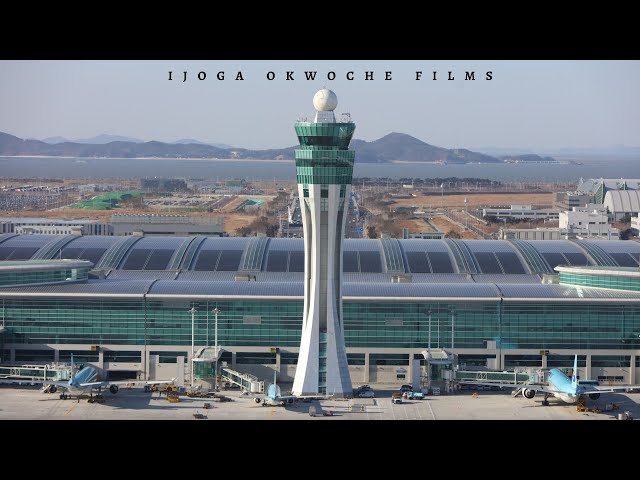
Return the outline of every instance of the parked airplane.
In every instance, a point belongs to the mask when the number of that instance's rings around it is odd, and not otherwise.
[[[280,386],[277,385],[276,378],[277,372],[274,372],[274,382],[270,384],[267,390],[267,396],[263,398],[255,398],[255,402],[259,404],[262,403],[262,406],[284,406],[287,404],[291,404],[298,400],[302,400],[325,399],[332,398],[332,396],[324,395],[314,395],[296,396],[294,395],[282,396]]]
[[[137,384],[141,385],[154,384],[168,384],[173,383],[175,379],[164,381],[144,381],[134,380],[112,381],[96,381],[98,373],[94,367],[88,366],[83,368],[74,375],[74,369],[73,354],[71,357],[71,376],[69,381],[50,381],[32,382],[35,383],[43,383],[45,387],[45,391],[52,393],[56,392],[58,388],[62,389],[60,396],[61,399],[67,399],[71,395],[79,395],[88,392],[92,396],[95,389],[100,396],[102,388],[108,388],[113,395],[119,392],[119,385],[124,385]]]
[[[621,390],[624,391],[634,388],[640,388],[640,386],[634,385],[607,387],[601,387],[590,384],[584,385],[580,385],[577,379],[577,354],[574,360],[572,376],[568,377],[559,368],[552,368],[549,373],[546,385],[525,384],[494,382],[490,383],[486,382],[481,382],[467,381],[462,383],[477,385],[490,386],[510,387],[522,389],[523,396],[528,399],[533,399],[538,392],[544,394],[543,405],[547,405],[549,396],[555,397],[566,403],[573,404],[588,396],[591,400],[597,400],[602,393],[614,393]]]

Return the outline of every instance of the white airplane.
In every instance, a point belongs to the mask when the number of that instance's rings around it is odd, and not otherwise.
[[[555,397],[568,404],[573,404],[588,397],[593,400],[598,399],[601,393],[614,393],[618,391],[625,391],[640,388],[640,385],[632,385],[609,387],[601,387],[593,385],[580,385],[577,379],[577,354],[574,359],[573,372],[571,378],[566,375],[558,368],[554,368],[550,370],[546,385],[526,384],[494,382],[490,383],[484,382],[465,381],[460,383],[487,386],[495,386],[517,388],[522,389],[523,396],[528,399],[533,399],[537,393],[544,393],[543,405],[547,405],[549,396]]]
[[[119,392],[119,385],[127,385],[134,384],[141,385],[164,384],[169,384],[174,383],[175,379],[164,381],[148,381],[134,380],[112,381],[95,381],[97,377],[98,373],[94,367],[88,366],[82,369],[74,375],[74,371],[73,354],[71,357],[71,377],[69,381],[37,381],[28,383],[43,383],[45,392],[55,393],[59,387],[62,391],[59,398],[64,400],[68,398],[72,395],[78,395],[88,392],[92,398],[94,389],[98,395],[101,395],[102,388],[108,388],[113,395]],[[23,380],[18,383],[25,383]]]
[[[332,396],[324,395],[309,395],[301,396],[291,395],[285,396],[281,395],[281,390],[276,381],[276,372],[274,372],[274,380],[273,384],[270,384],[267,391],[267,396],[263,398],[255,398],[255,403],[262,404],[262,406],[286,406],[286,404],[291,404],[298,400],[312,400],[327,399],[332,398]]]

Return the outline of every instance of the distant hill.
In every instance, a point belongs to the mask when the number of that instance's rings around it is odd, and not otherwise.
[[[179,158],[184,157],[207,158],[229,158],[229,151],[207,145],[174,145],[155,141],[140,143],[120,141],[114,141],[104,144],[86,144],[75,142],[67,142],[51,144],[36,140],[26,140],[4,133],[0,132],[0,155],[26,155],[62,156],[81,157],[134,158],[143,157],[158,157]]]
[[[147,142],[115,141],[91,144],[67,141],[52,144],[36,140],[26,140],[0,132],[0,155],[31,155],[112,158],[137,158],[141,157],[247,159],[293,159],[297,145],[281,149],[253,150],[239,148],[231,148],[223,144],[225,148],[220,148],[221,144],[211,145],[189,139],[179,140],[173,144],[154,141]],[[355,139],[350,144],[355,149],[357,161],[364,163],[385,163],[394,161],[460,163],[498,163],[504,161],[499,158],[465,149],[448,149],[431,145],[409,135],[398,133],[392,133],[372,142]],[[115,138],[115,136],[101,135],[97,139]]]
[[[89,144],[105,144],[113,142],[121,142],[140,143],[144,143],[144,141],[139,139],[124,136],[104,134],[101,134],[90,138],[73,140],[72,143]]]
[[[63,137],[57,136],[53,136],[55,137],[50,137],[40,140],[43,142],[50,144],[55,144],[67,142],[71,141]]]
[[[357,152],[357,161],[371,163],[380,163],[396,161],[442,162],[449,163],[494,163],[499,162],[498,158],[464,149],[447,149],[431,145],[409,135],[400,133],[391,133],[379,139],[371,142],[359,140],[352,140],[352,146]]]
[[[105,144],[116,141],[136,143],[144,143],[144,141],[139,139],[115,135],[101,134],[94,137],[83,139],[72,140],[59,136],[49,137],[41,140],[42,142],[50,144],[68,143],[91,144]]]
[[[41,140],[42,142],[50,144],[69,143],[92,144],[105,144],[116,141],[121,142],[146,143],[142,140],[134,138],[115,135],[102,134],[91,138],[75,140],[71,140],[60,136],[48,137]],[[180,139],[170,143],[175,145],[190,144],[208,145],[223,149],[229,149],[234,148],[229,145],[221,143],[210,143],[204,142],[194,139]]]
[[[175,144],[195,144],[210,145],[218,148],[225,149],[229,149],[234,148],[229,145],[221,143],[208,143],[193,139],[181,139],[170,143]]]
[[[358,162],[367,163],[386,163],[396,161],[436,162],[440,161],[444,163],[497,163],[501,162],[498,158],[464,149],[449,149],[433,146],[407,134],[397,133],[391,133],[381,138],[371,142],[355,139],[351,141],[351,146],[356,152],[356,158]],[[256,151],[237,149],[231,149],[232,152],[238,151],[239,158],[273,158],[293,159],[296,146],[283,149],[265,150]]]

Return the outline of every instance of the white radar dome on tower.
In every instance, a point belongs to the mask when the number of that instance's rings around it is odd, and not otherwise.
[[[318,111],[333,111],[337,106],[338,101],[335,93],[327,88],[323,88],[317,92],[314,96],[313,101],[314,108]]]

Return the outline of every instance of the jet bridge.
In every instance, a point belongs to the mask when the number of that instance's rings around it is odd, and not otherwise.
[[[259,381],[258,378],[250,374],[243,374],[225,367],[221,369],[221,375],[223,379],[233,384],[241,387],[245,391],[252,393],[264,393],[264,381]]]
[[[460,381],[494,382],[511,383],[533,383],[531,376],[527,373],[503,372],[481,371],[457,371],[455,375],[455,380]]]
[[[71,369],[69,365],[65,364],[59,364],[58,363],[43,365],[0,365],[0,383],[3,383],[3,380],[7,380],[14,384],[16,380],[26,382],[24,383],[39,381],[65,381],[70,379]]]
[[[543,384],[545,380],[545,371],[540,369],[517,369],[513,371],[496,371],[480,370],[476,371],[470,370],[455,370],[455,382],[464,382],[468,384],[472,382],[496,382],[497,387],[501,383]]]

